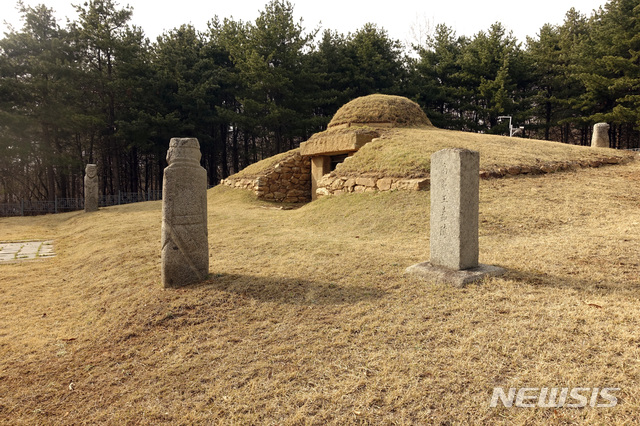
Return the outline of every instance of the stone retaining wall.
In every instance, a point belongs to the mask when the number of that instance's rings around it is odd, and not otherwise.
[[[221,182],[225,185],[253,191],[259,198],[279,202],[303,203],[311,201],[310,162],[310,157],[303,157],[298,152],[291,157],[283,160],[263,176],[252,178],[237,179],[229,178]],[[365,176],[355,177],[338,176],[335,171],[324,176],[320,179],[316,193],[318,197],[351,193],[358,193],[395,190],[408,190],[412,191],[429,190],[430,184],[430,177],[408,179],[404,178]],[[532,166],[520,166],[498,167],[494,169],[480,171],[480,178],[486,179],[527,174],[543,174],[589,167],[598,167],[610,164],[622,164],[631,161],[633,157],[605,157],[600,159],[548,163]]]
[[[346,193],[354,193],[395,190],[410,190],[414,191],[429,190],[430,186],[430,178],[428,177],[410,179],[402,178],[378,177],[339,177],[335,171],[324,176],[318,183],[317,196],[338,195]],[[483,179],[498,178],[523,174],[543,174],[589,167],[598,167],[609,164],[621,164],[631,161],[632,157],[607,157],[594,160],[588,160],[552,163],[547,163],[534,166],[518,166],[500,167],[490,170],[481,170],[479,176]]]
[[[222,181],[221,183],[228,186],[252,191],[261,199],[279,202],[294,203],[302,203],[311,201],[311,182],[310,178],[311,166],[309,157],[302,157],[297,151],[294,155],[281,161],[274,166],[273,169],[261,176],[253,178],[229,178]]]
[[[374,177],[350,177],[352,178],[342,177],[331,173],[324,176],[318,183],[318,188],[316,192],[318,197],[330,195],[338,195],[346,193],[357,193],[396,190],[409,190],[416,191],[429,189],[429,177],[413,179],[384,177],[380,178]]]

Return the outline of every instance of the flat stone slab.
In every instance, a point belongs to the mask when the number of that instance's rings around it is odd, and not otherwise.
[[[413,275],[423,279],[439,283],[443,283],[450,284],[456,287],[461,287],[480,280],[487,276],[499,276],[504,274],[506,270],[502,268],[494,266],[481,264],[477,267],[464,270],[455,270],[433,265],[429,262],[424,262],[408,267],[405,271],[405,273]]]
[[[373,131],[356,130],[349,132],[332,131],[327,131],[315,134],[306,142],[300,143],[300,154],[304,156],[331,155],[357,151],[363,146],[379,136],[377,132]]]
[[[0,263],[10,263],[31,260],[37,260],[55,256],[53,249],[53,241],[24,241],[22,242],[0,242]]]

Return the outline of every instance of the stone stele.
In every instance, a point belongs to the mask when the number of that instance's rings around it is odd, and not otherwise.
[[[600,147],[609,148],[610,144],[608,132],[610,126],[606,123],[598,123],[594,125],[592,137],[591,146],[594,147]]]
[[[84,186],[84,196],[85,194],[84,208],[85,212],[92,212],[98,210],[98,203],[99,199],[98,192],[97,164],[87,164],[85,169]]]
[[[434,153],[431,158],[431,207],[430,222],[431,232],[430,236],[431,264],[455,270],[469,269],[478,266],[478,226],[479,204],[479,152],[460,149],[446,149]]]
[[[409,267],[406,272],[438,282],[446,282],[459,287],[480,279],[488,274],[497,275],[505,272],[500,268],[478,264],[479,248],[478,233],[479,211],[479,152],[458,148],[438,151],[431,156],[431,171],[430,262],[426,262]]]
[[[167,155],[168,167],[164,169],[163,190],[162,229],[162,265],[161,274],[164,287],[171,288],[184,286],[204,280],[208,276],[209,264],[207,218],[207,172],[199,163],[201,156],[199,141],[194,138],[172,138]]]

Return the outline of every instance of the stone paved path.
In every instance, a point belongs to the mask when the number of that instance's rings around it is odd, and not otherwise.
[[[0,242],[0,263],[12,262],[36,259],[41,259],[55,256],[53,249],[53,241],[29,241],[27,242]]]

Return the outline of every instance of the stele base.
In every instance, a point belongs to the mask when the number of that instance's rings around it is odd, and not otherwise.
[[[405,273],[413,275],[423,279],[438,283],[443,283],[452,285],[456,287],[463,287],[474,282],[479,281],[488,276],[499,276],[504,274],[506,270],[502,268],[494,266],[481,264],[474,268],[462,270],[454,270],[447,268],[433,265],[429,262],[424,262],[408,267],[405,271]]]

